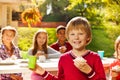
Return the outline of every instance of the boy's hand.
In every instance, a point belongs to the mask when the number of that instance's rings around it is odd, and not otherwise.
[[[38,74],[42,75],[42,73],[43,75],[45,71],[41,66],[40,67],[37,63],[35,69],[29,69],[31,70]]]
[[[61,46],[60,48],[59,46],[59,50],[62,54],[63,53],[65,52],[67,48],[65,46]]]
[[[87,64],[85,59],[81,57],[79,57],[74,60],[74,65],[81,71],[87,74],[91,72],[92,68]]]

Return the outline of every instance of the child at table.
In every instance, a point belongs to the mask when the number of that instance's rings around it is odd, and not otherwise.
[[[65,26],[61,25],[59,25],[56,29],[56,37],[58,38],[56,42],[50,45],[50,47],[51,47],[56,50],[62,53],[64,53],[71,50],[72,48],[72,47],[67,40],[65,36],[65,28],[66,30]]]
[[[110,68],[110,75],[112,79],[113,80],[120,80],[120,36],[118,36],[115,42],[114,48],[115,46],[115,51],[114,55],[116,59],[112,62],[114,63],[111,63]]]
[[[15,28],[10,26],[5,26],[7,27],[2,28],[1,32],[1,36],[2,44],[0,46],[0,57],[2,60],[6,60],[20,58],[20,53],[19,55],[20,52],[18,47],[14,45],[14,43],[13,42],[17,32]],[[13,74],[0,74],[0,80],[23,80],[22,75],[21,73],[17,73]]]
[[[61,53],[48,46],[47,43],[48,39],[47,41],[48,37],[48,34],[46,30],[42,29],[38,30],[35,34],[33,41],[33,46],[30,50],[29,48],[28,54],[29,52],[29,55],[33,55],[38,57],[38,59],[41,58],[43,57],[40,57],[41,55],[46,57],[44,58],[59,58],[59,57]],[[31,80],[44,80],[43,77],[33,72],[31,76]]]
[[[86,18],[80,17],[75,17],[69,21],[66,28],[66,36],[69,42],[73,48],[72,50],[61,55],[58,65],[58,76],[54,76],[48,72],[39,65],[36,65],[36,67],[33,71],[42,76],[46,79],[44,80],[106,80],[106,78],[103,66],[100,58],[98,54],[90,50],[87,50],[86,47],[90,42],[92,38],[91,30],[90,25]]]

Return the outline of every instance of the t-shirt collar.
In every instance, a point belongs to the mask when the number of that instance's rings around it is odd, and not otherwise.
[[[70,55],[74,60],[77,56],[74,55],[71,49],[70,54]],[[90,50],[89,50],[83,55],[81,56],[83,57],[87,56],[90,52]]]

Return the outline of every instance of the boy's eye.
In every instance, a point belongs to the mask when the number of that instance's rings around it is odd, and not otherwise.
[[[72,35],[74,35],[74,33],[69,34]]]
[[[79,35],[83,35],[83,33],[79,33]]]

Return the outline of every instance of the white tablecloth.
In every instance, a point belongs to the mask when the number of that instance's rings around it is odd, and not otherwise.
[[[30,80],[31,70],[29,70],[27,61],[26,63],[24,63],[20,62],[25,60],[17,60],[16,59],[15,64],[3,64],[5,65],[1,64],[0,65],[0,74],[9,73],[22,73],[24,80]],[[58,60],[60,59],[47,59],[46,62],[42,63],[38,61],[37,60],[37,64],[41,66],[47,70],[48,71],[57,71],[58,69]]]

